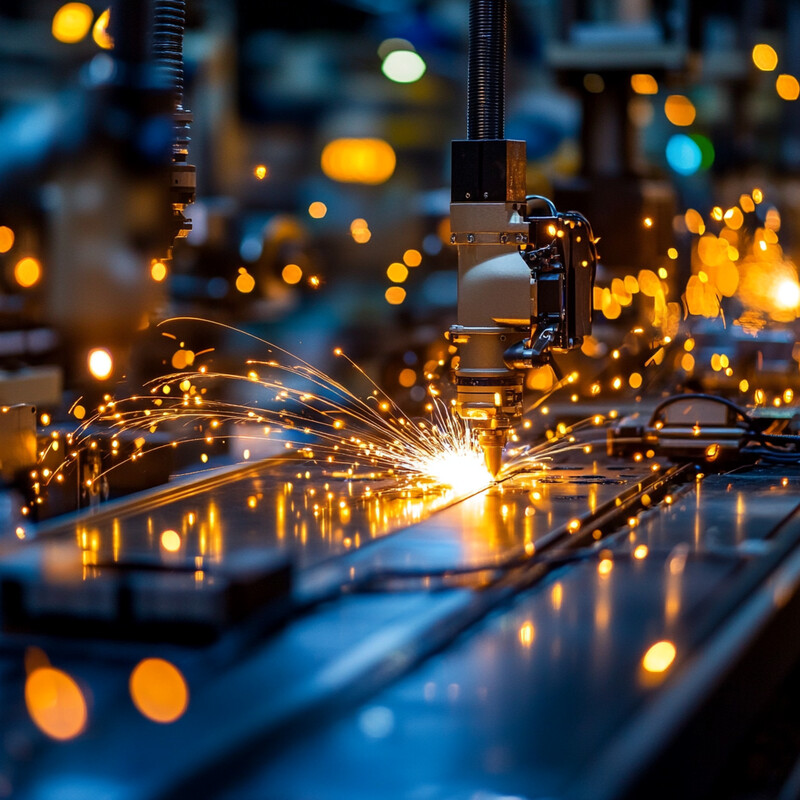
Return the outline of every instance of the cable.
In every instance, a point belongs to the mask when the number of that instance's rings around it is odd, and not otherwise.
[[[650,428],[654,426],[660,412],[669,406],[681,401],[685,402],[700,399],[719,403],[735,411],[748,425],[749,430],[752,420],[745,409],[743,409],[735,403],[723,397],[702,393],[673,395],[667,398],[657,405],[651,416],[649,424]]]
[[[552,200],[542,195],[535,194],[531,194],[526,196],[526,202],[537,200],[545,203],[548,207],[550,211],[552,216],[557,216],[558,212],[555,205]]]
[[[766,462],[784,465],[800,465],[800,453],[782,453],[763,448],[745,446],[739,451],[747,455],[753,455]]]
[[[736,426],[741,430],[742,435],[739,453],[746,456],[751,456],[772,463],[785,465],[800,464],[800,435],[769,434],[755,428],[755,422],[746,409],[724,397],[702,393],[694,393],[670,396],[657,405],[652,414],[648,427],[654,428],[665,408],[680,402],[689,402],[698,399],[719,404],[734,411],[743,423]],[[753,440],[757,445],[748,444]]]

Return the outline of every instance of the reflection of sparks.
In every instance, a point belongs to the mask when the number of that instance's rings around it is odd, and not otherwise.
[[[676,656],[676,649],[674,644],[669,641],[663,640],[652,645],[643,656],[642,663],[643,668],[648,672],[653,673],[661,673],[666,671],[670,667]]]
[[[176,552],[180,549],[181,543],[181,537],[175,530],[164,530],[161,535],[161,544],[164,549],[170,552]]]
[[[165,660],[158,658],[149,658],[140,662],[131,673],[129,684],[130,693],[135,706],[143,715],[153,721],[165,724],[174,722],[183,715],[189,703],[189,694],[185,679],[177,667]]]
[[[526,621],[519,629],[518,636],[520,643],[525,647],[530,647],[532,644],[534,639],[535,633],[534,625],[530,621]]]
[[[28,677],[25,684],[25,700],[28,711],[33,721],[47,736],[59,740],[67,740],[78,736],[85,728],[87,721],[87,705],[81,689],[72,677],[60,670],[49,667],[36,668]]]

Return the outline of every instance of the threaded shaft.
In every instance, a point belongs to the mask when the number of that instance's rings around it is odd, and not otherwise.
[[[505,78],[507,39],[507,0],[470,0],[468,72],[468,92],[467,126],[469,139],[504,139],[505,103]]]
[[[163,81],[163,85],[170,88],[173,96],[174,109],[182,108],[184,83],[183,76],[183,36],[185,24],[186,8],[185,0],[155,0],[153,20],[153,53],[157,66],[157,70]]]

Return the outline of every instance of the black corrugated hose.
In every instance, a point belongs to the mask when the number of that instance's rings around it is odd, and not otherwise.
[[[507,36],[507,0],[470,0],[468,72],[468,96],[467,123],[469,139],[504,139],[505,99],[505,79]]]

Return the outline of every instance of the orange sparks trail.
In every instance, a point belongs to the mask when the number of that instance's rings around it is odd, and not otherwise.
[[[265,359],[247,359],[240,373],[217,373],[198,363],[198,355],[182,348],[178,352],[192,355],[179,359],[182,369],[160,377],[147,384],[142,394],[118,400],[109,399],[67,439],[68,450],[74,452],[89,439],[91,426],[102,423],[118,436],[124,432],[142,432],[136,443],[140,452],[148,436],[164,426],[172,432],[183,427],[188,433],[161,447],[193,441],[213,442],[218,439],[271,439],[281,444],[285,450],[309,461],[331,474],[333,467],[351,477],[392,477],[398,488],[452,488],[463,494],[476,491],[491,484],[480,447],[466,424],[454,413],[433,385],[429,386],[428,418],[418,420],[407,415],[339,347],[334,351],[371,390],[364,398],[308,362],[273,343],[219,322],[181,317],[161,324],[189,321],[218,326],[258,342],[265,348]],[[251,405],[212,397],[214,390],[221,383],[253,386],[257,397]],[[54,480],[70,458],[68,453],[66,462],[47,477]]]
[[[161,322],[163,336],[175,341],[174,371],[149,382],[139,394],[117,400],[108,395],[93,415],[77,400],[71,411],[82,424],[62,441],[56,434],[41,458],[59,447],[65,458],[59,467],[41,470],[42,484],[63,480],[62,470],[76,457],[82,446],[98,448],[93,436],[100,424],[111,433],[111,455],[119,458],[113,466],[90,480],[89,489],[113,469],[144,454],[193,442],[211,445],[216,441],[236,439],[254,448],[260,442],[271,441],[272,450],[306,461],[305,477],[332,477],[364,481],[364,498],[399,492],[436,493],[443,499],[479,492],[493,483],[476,436],[442,396],[434,373],[426,373],[428,398],[426,418],[411,418],[339,347],[332,352],[351,369],[354,380],[366,386],[364,397],[282,347],[223,323],[186,317]],[[521,469],[541,471],[552,457],[569,452],[588,452],[605,442],[605,432],[598,429],[606,417],[596,415],[569,426],[561,422],[546,432],[546,441],[521,444],[519,434],[512,429],[500,481]],[[213,350],[195,352],[168,330],[169,324],[187,322],[216,326],[249,339],[265,349],[265,358],[244,360],[240,372],[211,371]],[[548,415],[550,410],[542,403],[560,388],[574,388],[579,376],[575,371],[559,381],[549,383],[528,411]],[[244,387],[255,397],[250,403],[230,401],[223,396],[239,394]],[[122,435],[134,443],[134,453],[125,457],[119,452]],[[169,434],[169,441],[149,442],[148,438],[162,429]],[[175,536],[161,542],[165,549],[181,547]],[[252,452],[247,448],[242,455],[248,461]],[[208,454],[202,453],[201,462],[208,463]],[[532,429],[530,418],[521,427]]]

